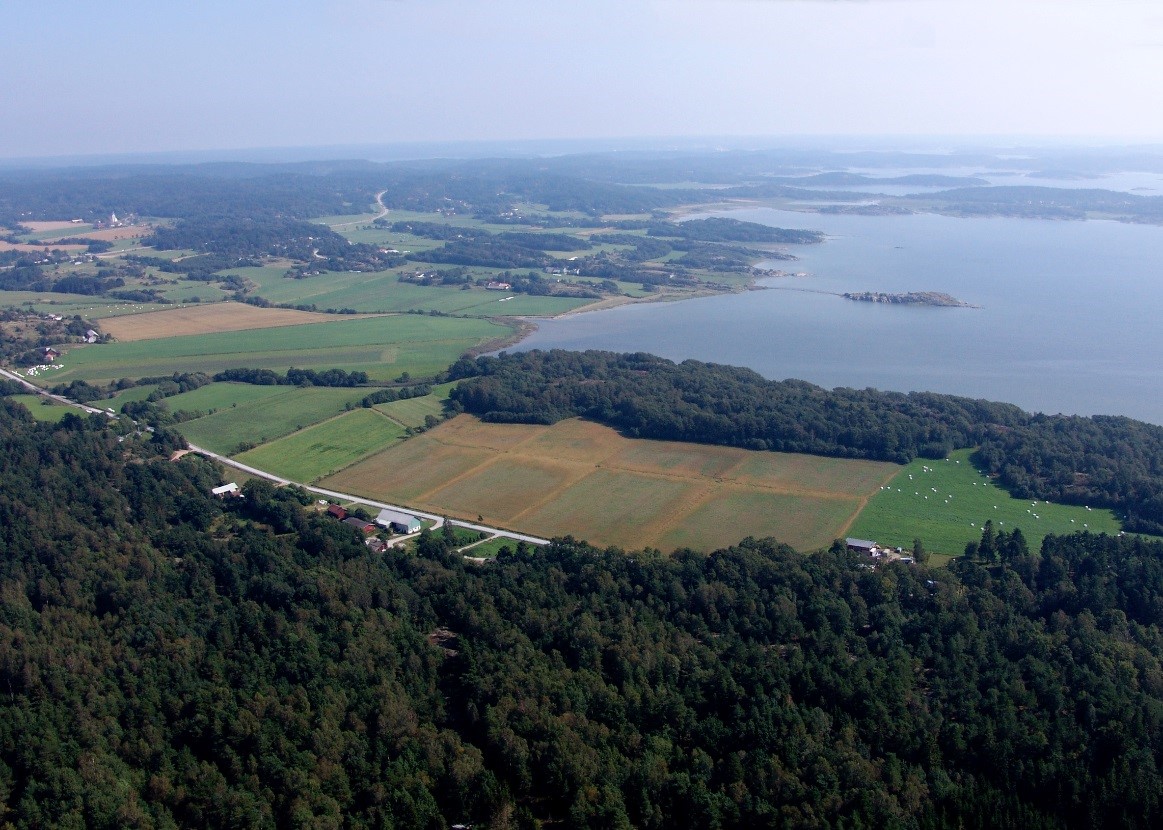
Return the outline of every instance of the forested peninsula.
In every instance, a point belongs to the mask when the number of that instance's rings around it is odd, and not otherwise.
[[[496,828],[575,827],[741,827],[1151,827],[1162,799],[1163,544],[1085,535],[1048,538],[1040,552],[1027,551],[1019,532],[983,535],[982,544],[950,570],[896,565],[871,571],[841,546],[808,557],[771,541],[748,540],[715,553],[597,550],[567,537],[540,551],[504,551],[485,568],[465,563],[440,535],[425,534],[415,555],[370,552],[353,530],[312,510],[302,491],[249,482],[241,499],[214,500],[215,467],[198,457],[169,460],[178,439],[165,432],[120,435],[100,416],[37,425],[20,405],[0,398],[0,821],[11,827],[404,827],[442,830],[456,822]]]
[[[451,397],[466,411],[492,422],[553,423],[565,417],[582,416],[613,426],[630,436],[906,463],[918,457],[940,459],[956,448],[976,447],[980,465],[1016,496],[1114,508],[1123,514],[1126,530],[1163,534],[1163,428],[1128,418],[1030,414],[1013,405],[933,393],[900,393],[840,388],[831,391],[800,380],[770,381],[752,370],[688,360],[679,364],[651,355],[536,350],[460,361],[449,370],[452,378],[473,378],[455,389]]]

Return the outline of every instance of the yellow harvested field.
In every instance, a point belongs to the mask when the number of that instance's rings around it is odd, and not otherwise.
[[[153,230],[152,226],[140,225],[109,228],[77,234],[80,237],[98,240],[114,241],[132,238],[139,238],[150,234]]]
[[[434,429],[365,460],[322,482],[322,486],[471,520],[480,515],[488,523],[547,537],[569,535],[603,546],[713,549],[736,543],[746,536],[771,536],[804,551],[822,547],[841,536],[871,495],[900,470],[898,465],[670,442],[629,439],[600,424],[574,419],[551,426],[488,424],[463,414]]]
[[[353,493],[389,492],[402,501],[417,504],[423,495],[466,475],[493,457],[487,450],[443,445],[426,434],[404,442],[391,455],[380,453],[350,467],[337,476],[326,481],[333,482],[341,478]]]
[[[68,245],[62,245],[51,241],[42,243],[26,244],[16,244],[0,240],[0,251],[15,251],[29,253],[41,253],[48,249],[58,249],[68,251],[80,251],[85,250],[86,246],[70,244]]]
[[[487,424],[471,417],[455,419],[441,426],[439,433],[441,444],[487,449],[497,451],[504,451],[530,440],[544,433],[545,428],[541,426],[517,424]]]
[[[30,229],[33,233],[37,233],[60,230],[77,227],[77,224],[67,220],[56,220],[52,221],[22,221],[20,224]],[[86,226],[81,225],[82,228]]]
[[[354,319],[352,315],[332,315],[288,309],[262,308],[234,302],[225,302],[191,306],[169,310],[106,318],[101,321],[101,329],[121,342],[127,342],[187,335],[195,335]]]

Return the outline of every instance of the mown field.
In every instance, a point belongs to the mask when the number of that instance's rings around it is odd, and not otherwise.
[[[87,295],[28,291],[0,291],[0,307],[18,307],[22,309],[65,316],[82,315],[85,319],[94,320],[112,316],[148,312],[155,312],[161,307],[154,304],[133,303],[122,301],[107,301]]]
[[[422,509],[472,520],[479,515],[488,523],[545,536],[570,534],[604,546],[714,549],[750,536],[773,536],[803,550],[825,546],[841,534],[869,497],[901,468],[891,464],[744,451],[732,448],[626,439],[605,426],[574,419],[551,426],[485,424],[469,416],[462,416],[356,464],[322,482],[329,488],[379,499],[400,501]]]
[[[343,389],[312,387],[302,389],[288,386],[249,387],[264,391],[263,395],[197,419],[179,424],[177,428],[191,443],[224,454],[233,454],[242,443],[261,445],[344,412],[347,404],[356,404],[366,393],[366,389]],[[179,408],[177,397],[166,400],[173,410]]]
[[[236,456],[239,461],[297,482],[311,482],[323,475],[337,471],[364,457],[395,443],[406,434],[404,428],[373,409],[360,408],[340,415],[249,451]]]
[[[59,421],[68,413],[83,414],[81,410],[74,407],[58,404],[45,404],[45,398],[35,394],[18,394],[9,396],[11,400],[18,402],[25,406],[36,420],[55,423]]]
[[[72,347],[59,362],[64,368],[53,377],[60,380],[82,379],[96,381],[200,371],[211,373],[234,367],[269,368],[280,372],[292,367],[321,369],[334,367],[365,371],[375,379],[390,379],[406,371],[419,378],[440,372],[469,349],[511,332],[507,327],[487,320],[408,315],[395,315],[293,326],[199,335],[180,336],[157,340]]]
[[[850,535],[910,549],[914,538],[920,538],[928,550],[946,555],[961,556],[967,543],[979,540],[984,522],[991,519],[998,530],[1021,529],[1032,550],[1036,550],[1047,533],[1066,534],[1082,530],[1118,534],[1121,524],[1111,511],[1015,499],[975,468],[970,461],[971,450],[958,450],[945,461],[917,460],[906,466],[882,489],[875,493],[851,527]]]
[[[235,302],[191,305],[186,307],[104,319],[101,324],[102,331],[111,335],[120,342],[160,339],[180,336],[263,329],[286,326],[345,321],[350,318],[287,309],[263,308]]]

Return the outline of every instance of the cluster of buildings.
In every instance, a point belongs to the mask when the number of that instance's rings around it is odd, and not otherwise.
[[[358,530],[366,537],[366,545],[375,552],[381,552],[387,548],[387,543],[372,535],[382,530],[405,535],[420,532],[423,526],[421,521],[417,516],[399,511],[388,509],[381,510],[373,522],[354,516],[350,516],[345,508],[337,504],[329,504],[325,510],[328,515]],[[231,482],[212,489],[210,494],[221,498],[242,496],[242,492],[237,483]]]
[[[346,509],[336,504],[330,504],[327,508],[327,514],[358,530],[365,536],[371,536],[381,529],[405,535],[419,532],[422,528],[421,520],[416,516],[402,512],[388,509],[381,510],[374,521],[370,521],[349,515]],[[387,547],[383,540],[368,538],[367,545],[378,553]]]
[[[907,564],[912,564],[916,561],[912,555],[905,555],[901,547],[892,548],[887,546],[883,546],[874,541],[848,537],[845,542],[848,550],[868,556],[872,561],[874,565],[889,562],[901,562]]]

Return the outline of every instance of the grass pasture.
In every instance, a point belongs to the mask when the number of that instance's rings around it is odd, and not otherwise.
[[[239,383],[226,383],[218,382],[206,385],[195,390],[166,398],[164,402],[172,412],[185,411],[211,413],[243,404],[285,394],[290,390],[287,386],[268,386]]]
[[[178,424],[178,430],[192,443],[223,454],[233,454],[241,443],[264,444],[295,432],[344,412],[346,404],[358,402],[366,393],[365,389],[275,386],[271,387],[251,387],[256,390],[264,390],[264,395],[191,421]],[[181,404],[175,402],[182,395],[167,400],[175,411]],[[199,389],[189,395],[203,391]]]
[[[443,401],[447,397],[431,394],[426,396],[408,399],[377,405],[375,409],[405,427],[419,427],[424,425],[427,416],[441,417],[443,410]]]
[[[321,476],[342,469],[361,458],[395,443],[404,435],[404,429],[375,410],[360,408],[337,416],[237,456],[239,461],[297,482],[310,482]]]
[[[280,372],[292,367],[322,369],[335,367],[365,371],[373,378],[390,379],[406,371],[419,378],[440,372],[468,349],[509,333],[509,328],[486,320],[407,315],[366,318],[349,318],[339,321],[210,334],[178,336],[157,340],[103,344],[72,348],[61,362],[65,368],[56,376],[67,381],[78,378],[101,381],[124,377],[143,377],[195,371],[214,373],[230,367],[269,368]]]
[[[79,314],[88,319],[92,319],[157,310],[158,306],[133,303],[122,301],[104,301],[93,296],[72,294],[60,294],[48,292],[16,291],[0,291],[0,307],[18,307],[25,310],[69,316]]]
[[[53,403],[45,404],[46,398],[35,394],[18,394],[9,396],[11,400],[21,403],[29,410],[35,420],[54,423],[58,422],[69,412],[80,415],[85,415],[79,408]]]
[[[875,494],[853,524],[849,535],[877,541],[889,545],[910,548],[914,538],[920,538],[930,552],[956,556],[961,555],[967,542],[980,540],[983,523],[990,519],[998,530],[1021,529],[1033,551],[1047,534],[1067,534],[1084,530],[1117,534],[1121,525],[1112,511],[1015,499],[975,468],[970,461],[971,450],[958,450],[946,460],[938,461],[918,459],[901,469],[900,473]]]
[[[416,438],[372,456],[325,480],[327,488],[407,503],[419,508],[473,521],[479,514],[487,523],[547,536],[570,534],[597,544],[634,548],[651,545],[668,551],[681,545],[706,550],[734,543],[746,536],[773,536],[803,550],[825,546],[842,534],[868,498],[900,469],[897,465],[748,451],[731,448],[627,439],[603,425],[572,419],[551,426],[487,424],[464,414]]]
[[[126,389],[119,392],[111,398],[93,403],[95,404],[100,403],[103,407],[112,409],[117,412],[120,412],[122,406],[129,402],[133,402],[144,401],[157,387],[153,384],[145,386],[137,386]]]
[[[463,551],[464,556],[472,558],[490,559],[496,557],[502,547],[508,547],[511,551],[516,549],[518,541],[510,537],[502,536],[496,536],[477,544],[467,550]]]

